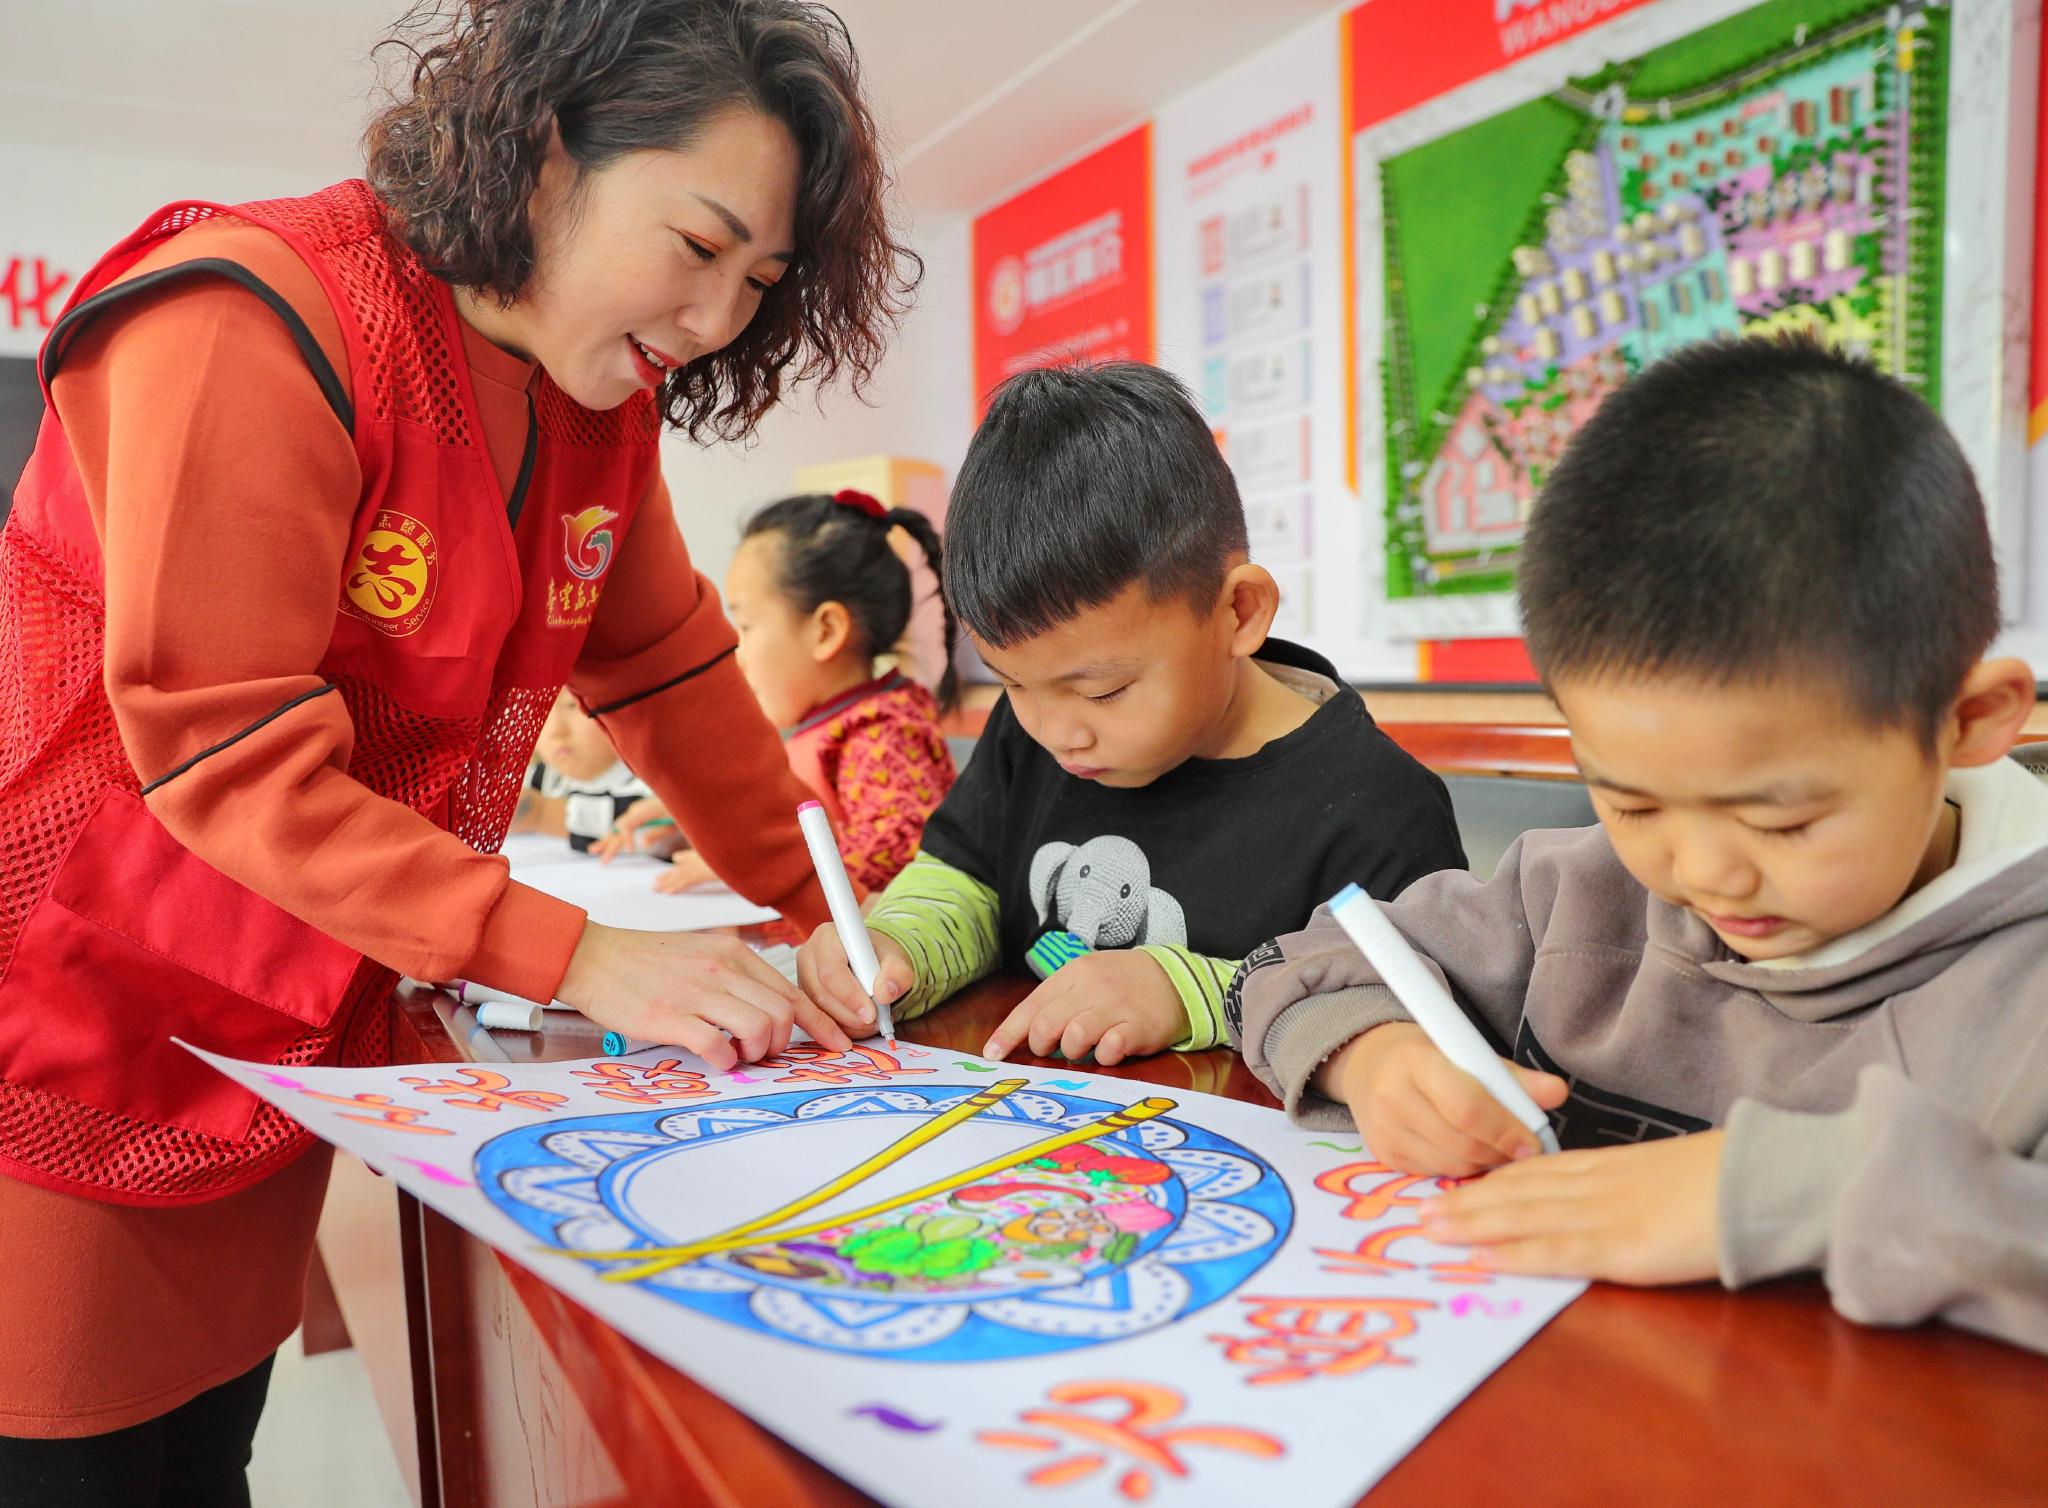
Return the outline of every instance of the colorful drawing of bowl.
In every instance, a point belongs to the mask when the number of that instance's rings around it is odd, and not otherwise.
[[[1083,1145],[1064,1148],[957,1190],[929,1195],[895,1209],[786,1241],[765,1232],[759,1242],[703,1258],[709,1264],[767,1284],[826,1296],[951,1304],[1080,1284],[1135,1261],[1162,1244],[1185,1210],[1185,1192],[1169,1166],[1140,1147]],[[840,1202],[865,1204],[887,1196],[907,1180],[927,1180],[1040,1138],[1041,1130],[1028,1121],[993,1121],[981,1136],[965,1125],[902,1162],[900,1175],[859,1185]],[[852,1125],[799,1126],[780,1150],[797,1152],[789,1193],[801,1194],[823,1170],[804,1155],[814,1142],[829,1156],[852,1159],[879,1150],[916,1120],[936,1113],[932,1105],[888,1113],[868,1112]],[[667,1191],[648,1190],[656,1163],[645,1159],[615,1175],[614,1201],[635,1227],[652,1235],[659,1225],[646,1211],[665,1206]],[[775,1178],[753,1185],[767,1201],[785,1192]]]
[[[643,1111],[532,1125],[493,1139],[476,1154],[477,1184],[498,1206],[552,1249],[581,1253],[600,1272],[740,1326],[831,1349],[924,1360],[1045,1353],[1141,1332],[1213,1301],[1266,1262],[1291,1227],[1292,1205],[1277,1174],[1248,1150],[1200,1128],[1161,1117],[1018,1157],[1124,1107],[1032,1086],[961,1121],[958,1107],[982,1086],[923,1084],[767,1094],[678,1110]]]

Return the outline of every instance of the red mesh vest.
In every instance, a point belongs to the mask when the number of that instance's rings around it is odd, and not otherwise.
[[[51,405],[0,540],[0,1171],[54,1189],[127,1204],[177,1204],[217,1197],[273,1172],[307,1146],[306,1132],[169,1041],[173,1036],[240,1057],[284,1065],[385,1060],[384,1002],[395,976],[227,877],[181,846],[145,808],[143,778],[162,784],[180,773],[132,769],[103,687],[105,604],[102,559],[60,420]],[[185,202],[162,210],[83,278],[41,357],[44,388],[78,328],[141,285],[201,276],[233,277],[270,302],[300,341],[338,416],[351,427],[364,479],[318,694],[340,695],[355,726],[349,775],[487,852],[503,839],[543,717],[579,652],[613,552],[656,468],[657,417],[649,394],[605,414],[579,408],[542,376],[524,460],[509,508],[485,451],[450,290],[384,231],[382,208],[363,182],[346,182],[310,197],[234,207]],[[317,274],[340,320],[350,369],[341,383],[290,307],[232,263],[201,260],[108,286],[163,239],[222,212],[278,233]],[[546,526],[513,533],[520,511],[539,509]]]

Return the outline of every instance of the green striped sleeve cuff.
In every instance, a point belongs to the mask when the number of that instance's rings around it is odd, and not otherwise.
[[[1181,999],[1189,1030],[1169,1050],[1190,1051],[1217,1047],[1228,1040],[1223,1007],[1227,989],[1242,961],[1211,958],[1174,945],[1147,945],[1138,949],[1162,967]]]
[[[999,960],[998,901],[995,890],[921,850],[888,886],[865,919],[869,928],[902,946],[916,970],[917,983],[903,999],[893,1004],[892,1013],[898,1021],[914,1019],[993,970]]]

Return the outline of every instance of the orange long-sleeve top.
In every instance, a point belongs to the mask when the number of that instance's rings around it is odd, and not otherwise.
[[[554,996],[587,920],[582,910],[510,879],[504,859],[481,853],[346,775],[353,731],[339,698],[315,697],[256,727],[272,711],[317,684],[361,484],[354,448],[281,320],[245,289],[195,276],[104,314],[69,350],[52,387],[106,557],[108,693],[129,758],[144,783],[224,743],[146,799],[178,841],[219,869],[367,956],[419,978],[468,977],[538,999]],[[209,1203],[161,1210],[99,1204],[0,1178],[0,1341],[0,1435],[67,1436],[99,1433],[152,1417],[255,1364],[295,1328],[328,1161],[323,1148],[254,1187]],[[793,814],[807,796],[737,669],[717,595],[693,568],[658,473],[615,560],[570,687],[591,706],[629,702],[603,719],[621,753],[666,803],[705,858],[742,893],[810,928],[828,915]],[[139,262],[129,277],[207,255],[247,266],[297,310],[340,373],[347,370],[337,318],[309,268],[268,231],[222,220],[192,228]],[[517,475],[536,367],[463,329],[484,438],[499,478]],[[551,528],[539,510],[526,510],[519,529]]]

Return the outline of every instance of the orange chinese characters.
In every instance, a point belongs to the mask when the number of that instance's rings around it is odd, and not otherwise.
[[[1399,1174],[1385,1164],[1370,1161],[1346,1164],[1319,1175],[1314,1182],[1317,1189],[1350,1199],[1342,1214],[1343,1218],[1354,1221],[1375,1221],[1394,1208],[1419,1205],[1424,1197],[1409,1192],[1419,1187],[1438,1183],[1434,1176]],[[1375,1179],[1370,1187],[1362,1191],[1355,1185],[1362,1178]]]
[[[666,1059],[650,1064],[615,1062],[596,1063],[572,1071],[572,1076],[596,1087],[595,1096],[630,1104],[654,1104],[662,1101],[707,1096],[715,1093],[702,1074],[684,1070],[679,1059]]]
[[[761,1059],[757,1066],[766,1069],[788,1069],[793,1070],[771,1081],[778,1084],[809,1082],[842,1085],[861,1079],[880,1081],[901,1077],[929,1074],[935,1070],[903,1067],[895,1056],[878,1048],[855,1044],[845,1055],[808,1043],[794,1044],[775,1055]]]
[[[422,1077],[402,1077],[400,1082],[425,1095],[440,1096],[452,1107],[495,1112],[507,1106],[531,1110],[550,1111],[567,1102],[567,1096],[549,1091],[515,1089],[508,1078],[492,1070],[467,1067],[456,1070],[457,1077],[438,1081]]]
[[[1315,1187],[1349,1200],[1342,1218],[1362,1222],[1376,1221],[1394,1211],[1418,1208],[1430,1195],[1422,1191],[1447,1186],[1450,1181],[1431,1176],[1401,1174],[1379,1162],[1358,1162],[1332,1169],[1316,1177]],[[1417,1270],[1417,1263],[1390,1254],[1390,1247],[1408,1238],[1425,1239],[1419,1222],[1385,1226],[1366,1235],[1353,1250],[1316,1248],[1316,1254],[1327,1259],[1325,1271],[1377,1275]],[[1492,1274],[1468,1260],[1431,1262],[1426,1271],[1434,1281],[1483,1284],[1492,1280]],[[1370,1179],[1369,1185],[1361,1189],[1360,1181]]]
[[[1343,1376],[1383,1364],[1406,1365],[1408,1359],[1394,1354],[1392,1344],[1415,1333],[1419,1313],[1437,1307],[1432,1301],[1411,1299],[1330,1297],[1304,1298],[1245,1297],[1242,1301],[1252,1307],[1244,1321],[1259,1333],[1251,1336],[1210,1335],[1209,1339],[1222,1344],[1226,1361],[1256,1368],[1245,1380],[1252,1385],[1296,1382],[1319,1376]]]
[[[428,1110],[397,1105],[390,1095],[365,1091],[353,1096],[336,1095],[308,1089],[301,1089],[306,1096],[322,1101],[373,1113],[341,1113],[341,1119],[417,1134],[443,1136],[454,1134],[449,1129],[417,1124],[428,1116]]]
[[[977,1432],[982,1444],[1049,1455],[1073,1451],[1027,1474],[1026,1482],[1035,1487],[1057,1487],[1077,1482],[1116,1463],[1122,1467],[1116,1489],[1127,1501],[1143,1501],[1153,1493],[1155,1472],[1185,1478],[1191,1471],[1178,1452],[1194,1445],[1274,1459],[1286,1453],[1283,1443],[1269,1435],[1237,1427],[1206,1425],[1163,1428],[1185,1410],[1185,1396],[1171,1388],[1132,1381],[1060,1384],[1048,1390],[1048,1400],[1059,1405],[1087,1405],[1105,1402],[1123,1405],[1122,1417],[1106,1418],[1078,1407],[1025,1410],[1019,1422],[1040,1427],[1045,1433],[991,1430]]]

